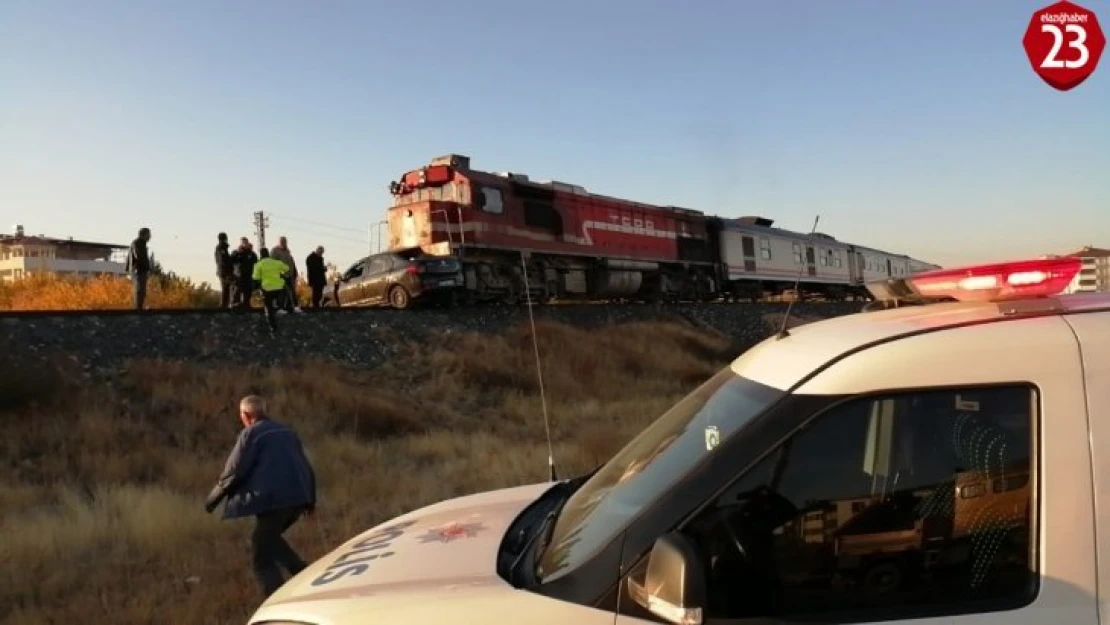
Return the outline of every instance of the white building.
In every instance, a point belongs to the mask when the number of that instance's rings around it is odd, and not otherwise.
[[[1082,267],[1079,273],[1068,286],[1067,292],[1071,293],[1080,292],[1110,292],[1110,250],[1088,246],[1067,256],[1078,257],[1082,260]]]
[[[125,259],[128,246],[75,240],[71,237],[67,239],[50,238],[43,235],[29,236],[25,234],[23,226],[17,225],[11,235],[0,235],[0,282],[9,282],[41,273],[88,276],[103,274],[125,275]]]

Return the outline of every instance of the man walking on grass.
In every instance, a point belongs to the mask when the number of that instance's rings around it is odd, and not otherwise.
[[[252,395],[242,399],[239,406],[239,417],[243,427],[216,484],[207,497],[205,510],[210,513],[226,498],[223,519],[230,519],[255,515],[256,521],[251,541],[253,570],[264,597],[268,597],[285,583],[281,567],[294,576],[305,568],[306,564],[281,535],[302,516],[313,514],[316,500],[315,474],[305,454],[299,438],[293,430],[269,417],[263,397]]]

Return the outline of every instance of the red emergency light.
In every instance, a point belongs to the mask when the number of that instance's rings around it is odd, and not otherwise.
[[[910,276],[904,280],[911,290],[920,297],[928,299],[939,299],[948,298],[966,302],[1001,301],[1030,298],[1048,297],[1062,293],[1081,269],[1082,261],[1076,257],[1059,257],[929,271]]]

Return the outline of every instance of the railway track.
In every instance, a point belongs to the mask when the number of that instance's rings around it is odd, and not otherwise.
[[[261,309],[257,307],[249,310],[230,310],[219,308],[158,308],[139,311],[131,309],[69,309],[47,310],[0,310],[0,319],[58,317],[116,317],[226,315],[261,314]],[[540,311],[547,309],[559,310],[584,309],[654,308],[663,311],[680,311],[702,307],[736,307],[740,309],[753,305],[767,307],[787,307],[789,302],[726,302],[722,301],[706,302],[674,302],[660,303],[595,301],[591,302],[551,302],[543,304],[533,303],[533,310]],[[390,313],[400,315],[418,315],[430,313],[440,315],[454,311],[479,312],[483,310],[512,310],[527,311],[527,302],[514,305],[485,305],[450,308],[420,307],[403,310],[396,310],[385,307],[364,307],[358,306],[335,308],[304,309],[304,315],[320,315],[382,313]],[[805,305],[843,305],[851,302],[805,301]],[[861,310],[866,302],[859,301]]]

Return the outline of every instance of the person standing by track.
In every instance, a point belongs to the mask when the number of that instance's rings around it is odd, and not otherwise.
[[[258,257],[253,250],[248,237],[241,237],[239,247],[230,254],[232,264],[234,284],[232,298],[232,304],[234,308],[251,309],[251,297],[254,290],[253,277],[254,266],[258,262]]]
[[[228,235],[221,231],[218,235],[218,242],[215,248],[214,255],[217,276],[221,287],[221,301],[220,308],[225,309],[230,308],[234,279],[234,273],[233,266],[229,250]]]
[[[281,300],[281,308],[289,313],[300,312],[300,308],[296,293],[296,280],[298,273],[294,259],[288,246],[287,237],[281,236],[277,245],[270,249],[271,257],[284,263],[289,267],[289,271],[286,277],[286,290],[284,295]]]
[[[277,335],[277,324],[276,319],[278,307],[286,292],[286,277],[291,269],[283,262],[271,256],[268,249],[264,247],[259,252],[260,260],[254,265],[252,277],[254,282],[259,284],[262,294],[264,315],[268,323],[271,335]]]
[[[324,289],[327,284],[327,279],[325,262],[323,256],[325,250],[323,246],[318,246],[313,252],[308,255],[305,262],[307,282],[311,289],[311,298],[312,308],[319,309]]]
[[[135,310],[144,310],[148,279],[152,266],[148,245],[151,235],[150,228],[144,227],[139,229],[137,238],[131,243],[127,257],[126,268],[132,280],[133,300],[133,306]]]

